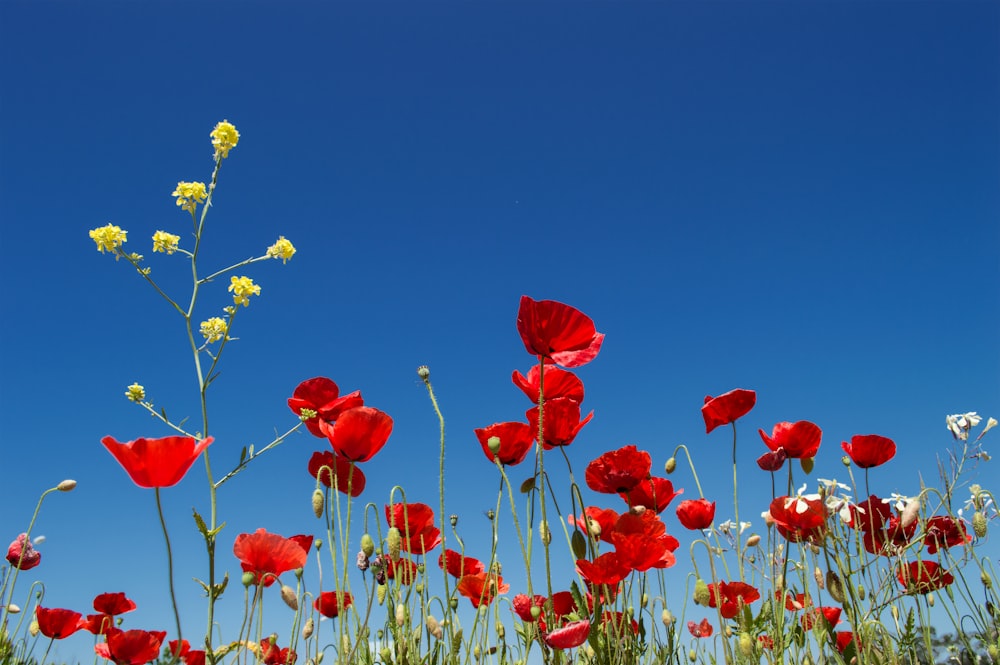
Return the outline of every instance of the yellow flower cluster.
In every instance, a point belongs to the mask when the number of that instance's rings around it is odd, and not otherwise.
[[[153,252],[162,252],[170,255],[177,251],[180,236],[171,234],[163,231],[157,230],[152,237],[153,243]]]
[[[208,343],[213,343],[223,338],[227,333],[228,327],[226,321],[219,317],[213,317],[200,323],[200,331]]]
[[[234,125],[225,120],[218,123],[211,133],[212,144],[215,149],[215,159],[228,157],[229,150],[236,146],[239,140],[240,136]]]
[[[249,297],[252,295],[260,295],[261,287],[253,282],[251,278],[243,276],[241,277],[232,277],[228,290],[234,294],[234,302],[237,306],[241,305],[245,306],[249,306]]]
[[[145,391],[143,386],[137,383],[134,383],[127,387],[127,391],[125,395],[127,399],[133,402],[138,403],[142,402],[145,398]]]
[[[271,258],[280,259],[285,263],[297,252],[292,243],[283,236],[279,236],[279,239],[267,249],[266,255]]]
[[[105,226],[90,230],[89,233],[90,238],[95,241],[98,250],[102,253],[106,251],[115,252],[121,245],[127,241],[127,232],[116,225],[109,224]]]
[[[171,196],[177,197],[176,205],[191,213],[194,213],[196,206],[206,198],[207,194],[205,184],[201,182],[185,182],[181,181],[177,186]]]

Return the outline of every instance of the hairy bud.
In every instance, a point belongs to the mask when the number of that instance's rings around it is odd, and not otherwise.
[[[287,606],[294,611],[298,611],[298,599],[295,590],[286,585],[282,585],[280,589],[280,596]]]
[[[311,502],[314,515],[319,519],[323,516],[325,505],[324,492],[317,488],[313,491]]]

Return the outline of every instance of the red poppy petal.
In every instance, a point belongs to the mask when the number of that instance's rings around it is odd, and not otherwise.
[[[563,649],[568,649],[577,647],[584,643],[588,637],[590,629],[590,625],[589,621],[584,619],[567,624],[563,627],[548,633],[544,638],[547,645],[552,648]]]

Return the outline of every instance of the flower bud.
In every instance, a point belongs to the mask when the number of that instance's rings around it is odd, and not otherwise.
[[[697,654],[696,650],[692,648],[692,649],[689,650],[688,655],[689,661],[693,663],[697,662]]]
[[[40,628],[37,620],[33,620],[30,624],[28,629],[29,633],[32,637],[37,637],[40,631]]]
[[[672,457],[668,458],[664,466],[666,474],[672,474],[676,468],[676,458],[672,456]]]
[[[384,663],[392,663],[392,650],[388,647],[383,647],[379,652],[381,659]]]
[[[534,604],[530,609],[530,614],[533,620],[537,620],[541,614],[541,608]]]
[[[806,475],[810,474],[813,469],[814,465],[814,458],[800,458],[800,465]]]
[[[499,453],[501,446],[501,441],[499,437],[495,436],[490,436],[487,441],[487,446],[490,451],[493,455],[497,455]]]
[[[315,625],[314,621],[312,617],[309,617],[305,623],[302,630],[302,640],[308,640],[314,632]]]
[[[866,586],[859,584],[857,587],[857,595],[860,600],[865,600],[866,594]]]
[[[253,586],[257,584],[257,579],[256,575],[252,572],[247,571],[243,573],[241,580],[244,587],[248,587]]]
[[[280,589],[280,594],[282,599],[288,607],[294,611],[298,611],[298,599],[295,590],[286,585],[282,585]]]
[[[818,588],[822,590],[825,588],[825,579],[823,574],[820,568],[817,565],[814,570],[814,578]]]
[[[908,500],[903,509],[900,522],[901,526],[905,528],[908,527],[914,523],[919,515],[919,511],[921,506],[921,502],[919,498]]]
[[[699,577],[696,581],[693,597],[694,602],[699,605],[705,606],[709,606],[711,598],[710,592],[708,586],[704,580]]]
[[[311,501],[313,512],[316,517],[320,518],[323,516],[325,504],[324,492],[317,488],[314,490]]]
[[[973,530],[976,536],[980,538],[985,538],[987,531],[987,519],[982,511],[977,510],[974,514],[972,520]]]
[[[496,632],[498,640],[503,640],[505,637],[505,628],[503,622],[497,621],[495,625]]]
[[[367,557],[371,557],[374,553],[375,549],[374,542],[372,538],[369,534],[365,533],[361,538],[361,550]]]
[[[7,611],[11,614],[17,614],[21,612],[21,607],[15,604],[11,603],[7,607]]]
[[[602,532],[602,528],[599,522],[595,519],[588,517],[587,516],[586,520],[588,532],[593,538],[600,538]]]
[[[648,593],[643,593],[640,598],[640,607],[645,608],[646,608],[649,602],[649,597]]]
[[[935,597],[933,593],[934,592],[930,592],[926,594],[927,604],[928,602],[929,607],[934,607],[935,603]]]
[[[841,460],[842,464],[846,467],[850,467],[851,463],[851,460],[849,456],[845,455],[841,457]]]
[[[379,584],[377,587],[377,598],[379,605],[383,605],[386,598],[387,590],[387,586],[384,584]]]
[[[739,637],[739,648],[742,655],[748,659],[752,657],[754,650],[753,638],[747,632],[742,632]]]
[[[433,615],[428,615],[425,622],[426,627],[428,634],[440,640],[443,635],[443,628]]]
[[[57,489],[62,492],[69,492],[73,490],[77,485],[77,481],[71,479],[67,479],[62,481],[57,485]]]
[[[571,548],[574,556],[578,559],[582,559],[586,558],[587,548],[586,540],[581,531],[577,530],[573,532],[571,539]]]
[[[661,621],[666,628],[669,628],[672,624],[674,620],[674,617],[670,611],[666,609],[663,609],[661,615]]]
[[[449,606],[452,611],[457,610],[458,606],[458,599],[454,597],[452,597],[449,601]]]
[[[406,620],[406,608],[404,604],[398,603],[395,609],[395,619],[397,626],[402,627]]]
[[[547,521],[543,520],[539,522],[539,533],[541,540],[544,545],[549,545],[552,539],[552,535],[548,525]]]
[[[746,546],[749,548],[757,546],[760,542],[761,538],[758,534],[753,534],[746,540]]]
[[[388,555],[393,562],[397,562],[400,558],[401,536],[399,529],[395,527],[391,527],[388,531],[386,539],[388,550]]]
[[[419,377],[423,380],[427,380],[430,375],[429,367],[427,365],[423,365],[417,368],[417,372]]]
[[[842,605],[845,601],[845,596],[843,584],[838,576],[834,571],[831,570],[826,572],[826,583],[827,589],[833,599]]]

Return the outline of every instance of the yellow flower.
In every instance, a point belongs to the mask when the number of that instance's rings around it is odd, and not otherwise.
[[[176,205],[189,212],[194,213],[196,206],[206,198],[207,194],[205,184],[200,182],[185,182],[181,181],[177,186],[171,196],[177,197]]]
[[[95,241],[98,250],[102,253],[106,251],[115,252],[121,245],[127,241],[127,232],[116,225],[108,224],[106,226],[94,229],[89,231],[90,238]]]
[[[200,323],[200,331],[208,343],[213,343],[221,339],[226,335],[228,327],[226,321],[219,317],[213,317]]]
[[[243,276],[241,277],[232,277],[228,290],[234,294],[234,302],[237,306],[241,305],[245,306],[249,306],[249,297],[252,295],[259,295],[261,289],[259,285],[255,285],[250,277]]]
[[[225,120],[218,123],[211,133],[212,144],[215,149],[215,159],[228,157],[229,150],[237,145],[240,135],[234,125]]]
[[[283,236],[279,236],[279,239],[267,249],[266,256],[276,259],[282,259],[285,264],[295,254],[296,250],[292,243]]]
[[[153,236],[153,252],[162,252],[169,255],[174,253],[178,248],[180,236],[171,234],[163,231],[157,230]]]
[[[128,387],[125,395],[131,402],[140,403],[145,399],[145,391],[143,386],[137,383],[134,383]]]

